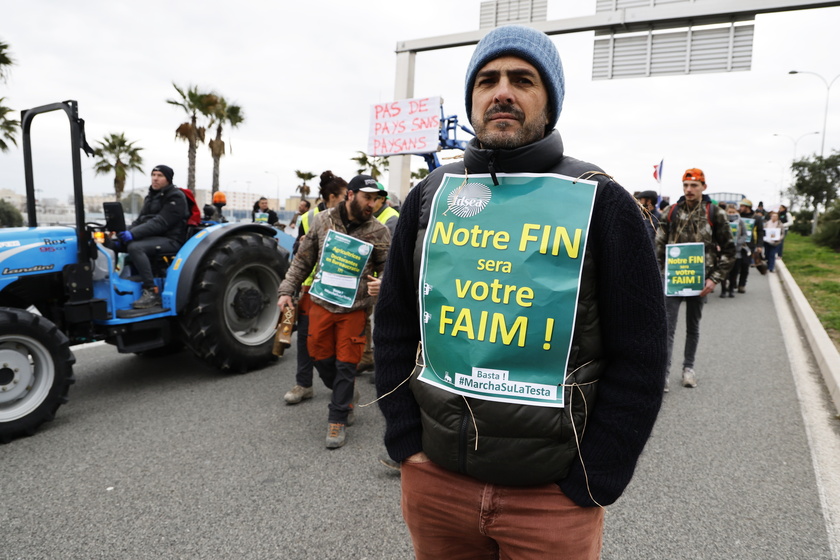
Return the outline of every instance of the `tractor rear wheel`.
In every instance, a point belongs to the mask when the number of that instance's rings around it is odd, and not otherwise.
[[[279,309],[277,305],[277,290],[289,265],[274,238],[252,233],[241,233],[222,240],[219,246],[208,252],[198,273],[186,311],[181,321],[186,343],[196,355],[213,366],[229,372],[239,373],[262,367],[272,360],[273,339],[279,319]]]
[[[68,387],[75,382],[72,369],[75,359],[69,348],[69,340],[52,322],[41,316],[13,308],[0,308],[0,442],[7,442],[16,437],[33,435],[43,422],[52,421],[58,407],[67,402]]]

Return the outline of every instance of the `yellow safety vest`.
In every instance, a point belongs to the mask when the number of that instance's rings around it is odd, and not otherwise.
[[[309,218],[311,214],[313,218],[321,211],[317,206],[315,208],[309,211],[302,217],[301,222],[301,227],[305,236],[309,230]],[[316,265],[302,285],[305,286],[311,286],[314,280],[315,274]]]
[[[320,210],[317,206],[312,210],[308,211],[301,219],[301,226],[305,235],[309,229],[309,219],[310,215],[314,216],[320,212]]]
[[[384,226],[387,222],[387,221],[394,217],[399,217],[399,212],[392,207],[388,206],[381,213],[377,218]]]

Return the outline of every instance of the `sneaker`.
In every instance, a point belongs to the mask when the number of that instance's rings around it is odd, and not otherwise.
[[[284,399],[287,404],[296,404],[304,400],[313,398],[314,394],[314,389],[311,387],[303,387],[299,385],[296,385],[284,395]]]
[[[697,385],[696,379],[696,375],[694,369],[687,367],[683,369],[682,376],[682,383],[684,387],[695,388]]]
[[[329,449],[333,449],[341,447],[346,443],[346,429],[344,424],[336,423],[330,423],[328,427],[328,433],[326,439],[326,447]]]
[[[733,298],[735,297],[733,292],[731,291],[729,291],[728,296],[729,298]]]
[[[383,454],[378,457],[379,462],[383,465],[393,470],[400,471],[401,467],[400,463],[391,459],[387,454]]]
[[[162,303],[161,297],[155,288],[149,289],[143,288],[141,297],[132,303],[132,307],[136,309],[147,309],[157,307],[161,307]]]
[[[746,292],[745,287],[746,286],[739,286],[737,290],[738,292],[742,294]]]
[[[352,404],[350,409],[348,415],[346,423],[347,426],[352,426],[355,422],[355,409],[360,397],[359,391],[356,389],[354,389],[354,395]]]
[[[723,290],[720,295],[719,297],[724,298],[726,297],[726,290]]]

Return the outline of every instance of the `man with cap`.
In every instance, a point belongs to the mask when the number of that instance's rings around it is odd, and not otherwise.
[[[226,205],[226,196],[222,191],[218,191],[213,194],[212,200],[212,204],[208,204],[204,206],[204,220],[220,223],[226,223],[227,221],[222,212],[222,208]]]
[[[389,204],[390,196],[382,183],[377,182],[377,186],[380,190],[380,195],[376,200],[374,207],[374,217],[386,226],[393,236],[399,216],[399,212]]]
[[[647,212],[650,228],[652,241],[655,241],[655,235],[658,228],[660,215],[659,211],[657,207],[658,195],[656,191],[650,190],[646,190],[635,195],[640,204]]]
[[[695,357],[699,342],[700,322],[707,295],[713,292],[716,286],[723,283],[735,261],[736,249],[729,222],[724,211],[704,193],[707,187],[703,171],[697,168],[687,169],[683,176],[683,196],[674,204],[663,211],[656,239],[656,250],[660,268],[664,275],[667,257],[666,249],[678,244],[704,243],[704,284],[699,295],[685,297],[674,295],[665,298],[668,324],[668,368],[666,372],[665,392],[669,389],[668,381],[676,328],[681,304],[686,302],[686,336],[682,374],[682,386],[690,388],[696,387]]]
[[[764,220],[762,215],[753,211],[751,200],[745,198],[741,200],[739,207],[739,213],[744,224],[747,230],[747,246],[749,250],[749,257],[754,253],[763,254],[764,224]],[[738,264],[739,267],[738,274],[733,281],[737,281],[737,289],[738,293],[745,293],[750,268],[753,258],[742,258]]]
[[[639,205],[630,194],[597,166],[565,155],[557,125],[563,101],[564,81],[560,56],[549,36],[532,28],[513,25],[491,30],[477,46],[466,72],[465,108],[476,133],[460,161],[436,169],[410,191],[402,206],[377,305],[374,330],[377,392],[386,423],[385,444],[391,459],[401,462],[402,507],[417,559],[497,557],[508,558],[599,558],[602,539],[604,508],[623,494],[661,406],[666,354],[664,300],[654,252]],[[568,319],[560,360],[545,360],[555,348],[540,325],[533,334],[499,338],[486,334],[507,318],[531,325],[553,324],[560,310]],[[572,235],[586,237],[573,252],[561,250],[564,227],[544,225],[560,215],[580,215],[587,224]],[[516,378],[521,371],[548,380],[538,392],[554,399],[551,404],[512,396],[536,388]],[[464,349],[446,354],[433,364],[425,362],[427,337]],[[457,389],[457,382],[510,393],[499,398]],[[447,304],[420,311],[417,305],[446,288]],[[547,305],[540,296],[541,312],[531,306],[532,289],[561,305]],[[462,218],[464,225],[449,236],[443,223]],[[569,258],[580,267],[562,270],[556,267]],[[492,309],[470,314],[470,305]],[[542,188],[558,186],[550,197]],[[453,359],[468,366],[455,370]],[[516,351],[516,362],[504,356]],[[516,267],[504,262],[516,257]]]
[[[388,228],[391,235],[393,237],[399,216],[399,212],[388,204],[389,195],[384,186],[381,182],[375,183],[380,190],[379,195],[374,203],[374,216],[377,220]],[[357,373],[362,373],[374,369],[374,362],[372,348],[372,332],[371,315],[373,312],[373,307],[368,310],[365,333],[366,339],[366,343],[362,358],[357,367]],[[380,281],[380,278],[370,277],[369,291],[374,290],[370,295],[377,295]],[[373,376],[370,381],[373,383]]]
[[[307,347],[322,380],[333,392],[329,406],[326,447],[332,449],[342,447],[346,441],[346,427],[353,424],[354,419],[356,367],[360,360],[365,342],[366,309],[372,307],[376,298],[368,294],[368,275],[382,274],[390,242],[390,234],[387,228],[372,217],[374,203],[380,192],[373,177],[360,175],[353,178],[347,186],[347,198],[341,203],[316,215],[300,244],[285,278],[278,289],[278,305],[282,310],[293,305],[292,297],[315,268],[315,276],[309,292],[310,301]]]
[[[177,252],[186,240],[187,222],[190,212],[185,194],[171,182],[175,172],[167,165],[158,165],[151,171],[151,185],[138,217],[127,230],[118,233],[120,244],[124,246],[131,260],[132,265],[142,280],[142,296],[133,303],[135,309],[148,309],[160,307],[162,303],[158,288],[155,283],[150,261],[151,256]]]

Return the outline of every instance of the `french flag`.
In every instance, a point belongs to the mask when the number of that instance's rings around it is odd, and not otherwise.
[[[654,165],[654,171],[653,176],[656,181],[661,184],[662,173],[664,160],[663,158],[658,165]]]

